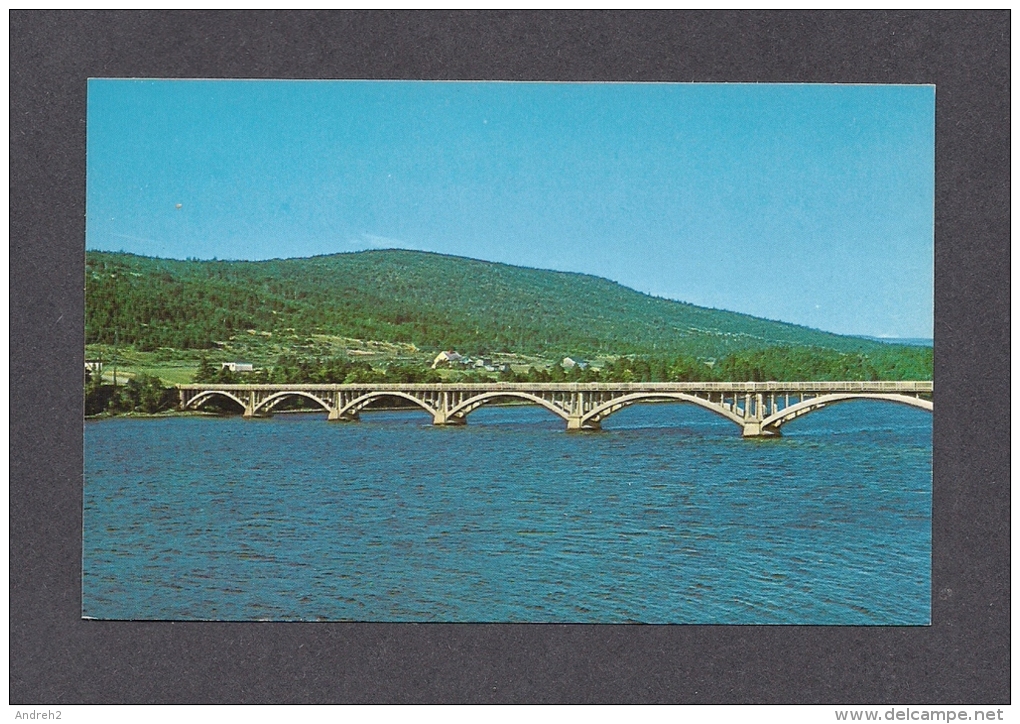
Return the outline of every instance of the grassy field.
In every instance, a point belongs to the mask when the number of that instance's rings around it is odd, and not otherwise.
[[[87,345],[86,350],[86,360],[101,360],[103,364],[103,382],[112,382],[116,370],[117,382],[121,383],[138,375],[143,374],[157,377],[170,386],[191,382],[193,377],[199,366],[199,359],[169,359],[159,352],[145,353],[128,348],[118,348],[115,354],[113,348],[100,345]]]
[[[119,383],[142,374],[158,378],[168,385],[191,383],[203,357],[216,366],[224,362],[242,361],[251,363],[257,368],[271,368],[282,355],[317,359],[337,357],[368,361],[373,367],[383,367],[392,363],[408,364],[420,367],[430,366],[434,357],[409,345],[318,335],[308,338],[274,339],[271,335],[247,333],[233,338],[214,349],[202,351],[164,348],[150,352],[139,351],[130,346],[118,346],[95,344],[86,346],[86,360],[103,360],[103,382],[112,382],[115,366]],[[503,354],[489,357],[497,364],[509,364],[515,371],[525,372],[531,367],[546,369],[555,361],[531,355]],[[453,370],[439,369],[439,374],[445,377],[453,374]]]

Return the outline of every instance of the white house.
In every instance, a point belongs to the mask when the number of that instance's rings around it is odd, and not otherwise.
[[[575,367],[575,366],[582,370],[586,369],[589,365],[589,363],[583,359],[577,358],[565,357],[561,364],[563,368],[570,369]]]
[[[443,351],[436,356],[431,366],[435,370],[439,365],[459,362],[463,361],[464,357],[455,351]]]
[[[227,369],[233,372],[253,372],[253,364],[244,362],[223,362],[221,365],[221,369]]]

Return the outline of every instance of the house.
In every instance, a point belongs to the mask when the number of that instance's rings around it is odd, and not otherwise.
[[[458,363],[463,361],[464,357],[455,351],[443,351],[436,356],[431,366],[434,369],[441,365],[445,366],[454,363]]]
[[[85,360],[84,366],[85,370],[95,373],[100,373],[101,375],[104,366],[103,362],[99,360]]]
[[[227,369],[232,372],[253,372],[253,364],[245,362],[223,362],[221,365],[221,369]]]
[[[560,365],[566,369],[571,369],[576,367],[582,370],[586,369],[589,365],[589,363],[583,359],[577,358],[565,357]]]

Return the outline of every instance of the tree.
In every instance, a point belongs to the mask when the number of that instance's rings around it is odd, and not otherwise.
[[[152,414],[169,409],[175,405],[174,389],[170,387],[165,387],[160,379],[149,375],[140,375],[129,382],[128,388],[132,397],[132,409]]]
[[[215,368],[203,354],[200,360],[199,367],[192,380],[197,383],[213,382],[216,372]]]

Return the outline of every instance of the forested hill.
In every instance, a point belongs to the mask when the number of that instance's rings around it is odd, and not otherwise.
[[[202,349],[249,329],[267,333],[280,330],[415,344],[424,350],[456,349],[467,354],[510,352],[541,355],[685,355],[705,359],[775,347],[811,347],[842,352],[890,351],[889,345],[649,296],[604,279],[580,274],[538,270],[423,252],[386,250],[262,262],[169,260],[95,251],[86,252],[86,343],[112,343],[115,337],[142,350],[164,347]]]

